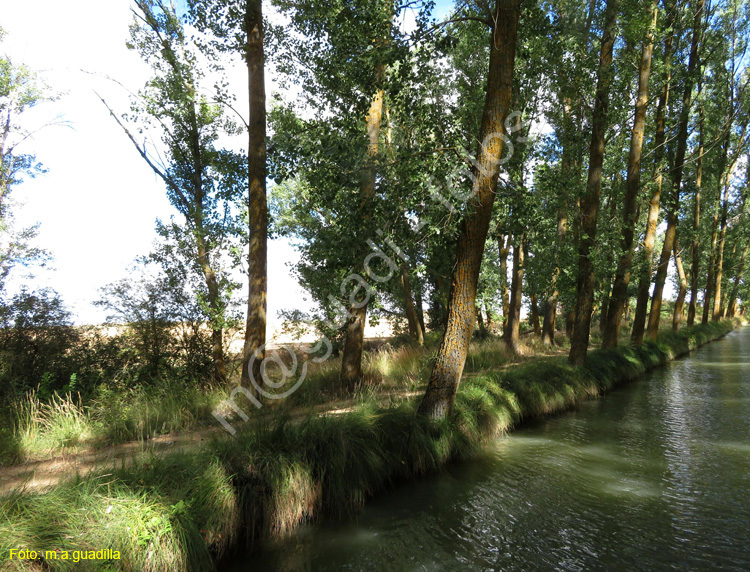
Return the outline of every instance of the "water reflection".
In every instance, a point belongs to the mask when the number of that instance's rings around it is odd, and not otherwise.
[[[293,537],[237,559],[226,570],[320,571],[539,570],[750,570],[750,408],[750,331],[749,327],[641,380],[604,398],[499,440],[480,460],[451,467],[441,475],[402,486],[373,502],[352,522],[303,527]]]

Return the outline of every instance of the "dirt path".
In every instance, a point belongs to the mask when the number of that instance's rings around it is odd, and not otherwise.
[[[17,490],[34,491],[42,491],[54,486],[64,480],[78,476],[82,477],[93,471],[131,466],[137,459],[150,455],[163,455],[181,451],[195,450],[211,439],[232,438],[219,424],[192,431],[176,432],[141,441],[133,441],[103,448],[87,447],[68,453],[59,453],[50,458],[31,461],[16,465],[0,467],[0,497]],[[288,412],[288,417],[294,420],[300,420],[309,415],[336,415],[351,411],[357,403],[354,399],[306,407],[295,408]],[[422,393],[418,391],[402,391],[383,394],[384,400],[407,399]],[[252,418],[250,422],[260,423],[272,419],[275,413],[269,413]]]

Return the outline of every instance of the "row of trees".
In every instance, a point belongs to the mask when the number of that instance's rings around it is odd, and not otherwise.
[[[326,314],[350,304],[341,376],[344,383],[361,377],[361,329],[367,310],[405,315],[416,341],[420,338],[422,300],[428,300],[431,327],[446,329],[420,412],[440,418],[451,408],[477,317],[482,328],[502,306],[504,336],[511,350],[518,346],[521,303],[525,295],[534,329],[548,345],[555,343],[556,315],[563,309],[571,342],[570,363],[584,363],[593,320],[598,314],[603,347],[615,347],[633,301],[632,339],[636,344],[658,335],[670,260],[676,267],[673,327],[694,324],[702,301],[702,321],[734,315],[746,288],[743,276],[748,236],[745,218],[748,105],[744,95],[747,79],[748,6],[740,2],[535,2],[459,3],[447,22],[431,23],[426,5],[417,20],[417,31],[407,35],[393,23],[406,7],[397,3],[341,3],[324,10],[297,3],[287,5],[296,34],[280,40],[283,70],[301,79],[308,115],[290,105],[281,105],[271,112],[271,172],[281,184],[276,190],[279,229],[302,239],[303,262],[296,269]],[[398,279],[377,287],[376,297],[365,304],[346,292],[346,277],[363,264],[368,239],[399,246],[402,266]],[[532,122],[551,127],[550,132],[529,137]],[[461,167],[466,149],[477,149],[469,169]],[[507,284],[507,259],[512,250],[511,282]]]
[[[226,381],[225,329],[231,321],[232,269],[246,259],[249,279],[242,384],[259,379],[266,332],[266,244],[269,233],[295,238],[303,255],[295,273],[318,305],[311,318],[342,352],[341,385],[347,388],[361,380],[364,328],[367,321],[395,315],[404,318],[414,343],[422,343],[426,329],[444,331],[420,413],[439,418],[450,412],[474,330],[491,331],[502,317],[502,334],[510,350],[519,349],[521,308],[526,304],[533,332],[549,346],[558,343],[557,329],[565,323],[572,365],[584,364],[595,319],[605,348],[620,344],[626,323],[634,344],[657,336],[664,314],[664,294],[671,280],[677,295],[671,314],[672,327],[734,315],[748,294],[745,265],[750,237],[746,213],[750,109],[746,100],[749,9],[741,0],[588,1],[568,0],[461,0],[445,20],[435,21],[433,3],[399,0],[273,1],[273,23],[264,19],[261,1],[191,0],[184,15],[164,0],[136,0],[130,46],[152,65],[154,76],[134,98],[130,113],[113,115],[145,161],[163,181],[180,218],[158,225],[163,244],[150,257],[169,284],[186,284],[210,327],[214,379]],[[232,58],[247,67],[248,109],[239,114],[224,77]],[[266,106],[265,70],[273,69],[291,97],[276,97]],[[248,138],[242,154],[219,144],[238,134]],[[146,131],[159,139],[142,141]]]
[[[328,3],[275,1],[273,7],[282,26],[263,21],[261,3],[192,0],[186,19],[201,36],[189,41],[172,5],[138,0],[133,43],[157,72],[141,96],[140,116],[158,120],[168,160],[158,165],[145,147],[130,139],[167,185],[170,198],[184,218],[183,236],[205,281],[206,303],[215,336],[216,377],[223,379],[221,344],[227,284],[217,266],[228,229],[249,241],[249,288],[245,363],[265,343],[266,231],[296,238],[303,256],[295,272],[319,306],[313,320],[343,348],[341,382],[346,387],[362,378],[363,331],[368,318],[403,315],[415,342],[420,344],[428,327],[445,331],[420,412],[438,418],[450,411],[476,322],[486,331],[502,315],[504,340],[512,350],[519,346],[521,305],[526,301],[535,334],[555,345],[559,314],[565,317],[572,365],[584,363],[594,320],[598,317],[603,347],[616,347],[628,316],[634,344],[658,334],[671,261],[675,265],[672,327],[734,315],[746,294],[745,263],[749,240],[746,217],[748,121],[747,85],[748,5],[738,0],[673,0],[637,2],[518,1],[458,2],[446,21],[434,21],[431,3],[344,0]],[[225,54],[241,56],[248,69],[249,122],[233,127],[223,118],[233,100],[219,87],[210,92],[197,87],[205,78],[192,48],[219,73]],[[275,99],[266,117],[264,68],[272,66],[296,97]],[[246,159],[215,147],[220,132],[236,132],[245,127],[249,136]],[[245,225],[226,222],[242,218],[236,204],[248,205]],[[276,183],[266,201],[267,175]]]

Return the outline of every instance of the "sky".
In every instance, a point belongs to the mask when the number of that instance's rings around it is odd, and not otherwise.
[[[17,62],[39,71],[60,99],[37,107],[28,118],[30,124],[41,125],[60,116],[66,125],[45,127],[23,150],[37,155],[48,173],[23,182],[14,191],[16,218],[20,226],[41,223],[36,244],[48,250],[54,259],[49,269],[35,270],[33,280],[16,270],[10,287],[26,284],[29,288],[52,287],[60,293],[78,323],[101,323],[107,315],[93,304],[102,286],[125,277],[135,258],[148,253],[155,238],[155,218],[166,220],[177,214],[167,200],[163,183],[153,174],[95,94],[100,92],[115,110],[128,110],[128,99],[125,90],[106,78],[110,75],[135,92],[151,74],[138,55],[125,47],[131,15],[128,0],[77,0],[66,2],[47,0],[4,3],[0,22],[8,34],[0,48]],[[304,292],[290,276],[288,265],[298,258],[288,241],[279,240],[269,243],[269,317],[294,300],[304,307]],[[240,85],[247,85],[243,70],[234,75]]]
[[[162,183],[145,163],[95,94],[100,93],[114,110],[128,110],[128,93],[108,78],[112,77],[129,89],[136,92],[150,76],[149,68],[126,45],[131,17],[129,0],[26,0],[22,2],[4,2],[0,11],[0,22],[7,35],[0,48],[15,61],[38,71],[58,98],[37,107],[25,117],[31,127],[53,121],[60,123],[43,129],[19,151],[35,154],[48,171],[43,175],[25,181],[14,189],[15,215],[20,227],[40,223],[36,245],[48,250],[54,261],[46,268],[33,270],[33,278],[18,268],[11,275],[9,289],[12,293],[22,285],[32,288],[50,287],[59,292],[79,325],[105,322],[106,314],[91,303],[100,298],[99,288],[125,277],[137,256],[148,254],[156,237],[154,220],[178,215],[168,201]],[[299,258],[292,245],[284,239],[269,242],[269,317],[275,316],[280,309],[308,309],[305,293],[291,275],[289,266]],[[240,65],[230,76],[241,98],[247,78]],[[452,2],[444,0],[437,2],[436,17],[447,15]],[[274,80],[269,77],[269,93],[274,90]]]

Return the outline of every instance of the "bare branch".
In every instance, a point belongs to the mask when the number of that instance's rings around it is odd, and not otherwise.
[[[190,212],[190,204],[179,187],[172,178],[153,161],[146,150],[145,146],[139,145],[135,138],[127,127],[115,113],[102,96],[95,92],[97,96],[133,144],[141,156],[153,170],[178,197],[182,205],[186,212]]]

